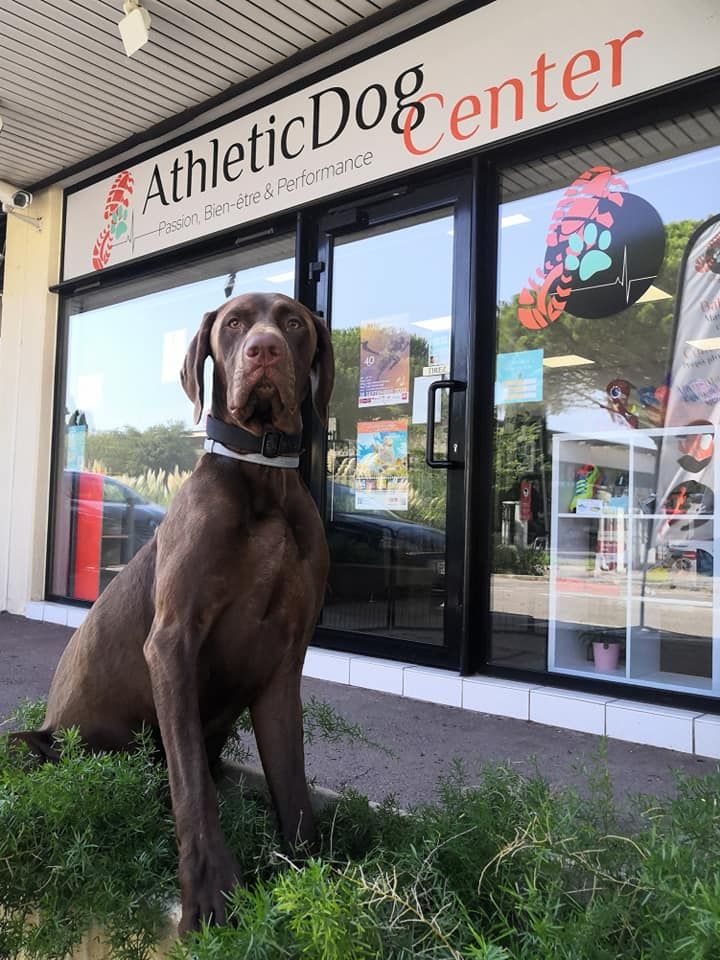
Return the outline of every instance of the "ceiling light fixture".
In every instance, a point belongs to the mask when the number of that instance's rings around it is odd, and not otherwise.
[[[431,331],[439,331],[451,329],[451,316],[444,316],[421,321],[415,321],[411,324]]]
[[[560,355],[562,356],[548,357],[543,359],[543,366],[550,368],[557,368],[570,367],[593,364],[596,361],[576,355]]]
[[[720,337],[714,337],[703,339],[691,340],[685,341],[691,346],[702,351],[708,351],[720,349]]]
[[[667,293],[655,285],[650,285],[643,295],[637,300],[637,303],[643,303],[672,298],[672,294]]]
[[[263,279],[267,282],[275,284],[284,283],[293,280],[295,275],[294,269],[289,271],[266,277]]]
[[[507,215],[501,218],[501,228],[505,228],[531,222],[529,217],[520,213]]]
[[[119,30],[126,54],[129,58],[148,42],[151,23],[151,17],[148,11],[141,6],[138,0],[124,0],[123,9],[125,15],[118,25]]]

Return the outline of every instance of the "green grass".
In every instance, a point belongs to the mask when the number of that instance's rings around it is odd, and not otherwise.
[[[231,924],[191,935],[174,947],[173,960],[371,960],[620,960],[716,960],[720,955],[720,773],[679,780],[675,799],[639,798],[632,828],[616,809],[606,768],[600,757],[584,794],[551,788],[540,775],[525,778],[505,767],[487,767],[472,786],[460,768],[439,784],[437,801],[404,814],[391,799],[375,810],[358,794],[348,794],[320,816],[321,848],[316,858],[299,866],[286,858],[264,802],[233,789],[221,798],[221,817],[228,840],[238,855],[246,883],[230,896]],[[93,922],[106,926],[116,957],[144,960],[161,926],[164,908],[176,894],[176,858],[164,771],[154,764],[148,743],[131,756],[95,757],[82,753],[73,734],[66,734],[58,766],[32,767],[22,752],[0,750],[0,957],[14,957],[21,946],[37,959],[61,957]]]

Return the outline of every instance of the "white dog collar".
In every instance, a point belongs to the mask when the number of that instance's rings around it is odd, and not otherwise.
[[[204,442],[204,448],[206,452],[245,462],[255,463],[266,466],[288,469],[293,469],[299,467],[299,456],[279,456],[270,458],[258,453],[240,453],[226,447],[218,441],[206,438]]]

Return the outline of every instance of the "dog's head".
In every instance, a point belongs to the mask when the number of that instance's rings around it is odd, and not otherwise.
[[[199,330],[189,345],[181,373],[181,384],[194,406],[195,422],[199,421],[203,406],[205,360],[210,355],[214,361],[212,407],[214,417],[237,425],[260,437],[268,427],[287,433],[300,433],[302,428],[300,406],[311,385],[314,407],[325,424],[334,376],[332,348],[328,329],[302,304],[282,294],[258,294],[237,296],[204,316]]]

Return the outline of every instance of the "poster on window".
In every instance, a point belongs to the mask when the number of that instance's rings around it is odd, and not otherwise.
[[[81,471],[85,466],[85,457],[88,429],[85,415],[76,410],[71,415],[66,428],[66,470]]]
[[[450,329],[431,331],[428,341],[428,363],[423,369],[423,375],[435,377],[449,373],[450,365]]]
[[[395,420],[359,422],[357,426],[357,461],[355,481],[355,505],[357,510],[384,510],[405,511],[408,507],[409,480],[408,471],[408,426],[406,418]]]
[[[543,348],[516,352],[498,354],[497,361],[495,392],[495,404],[501,406],[516,403],[535,402],[543,400]]]
[[[360,343],[360,364],[359,407],[370,407],[409,402],[410,356],[410,334],[399,325],[389,324],[368,323],[361,326]]]

